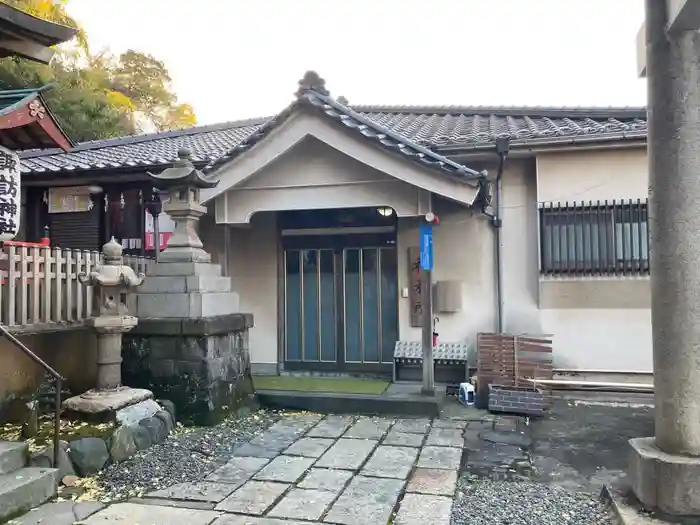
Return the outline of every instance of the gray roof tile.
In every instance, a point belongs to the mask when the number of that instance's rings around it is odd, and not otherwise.
[[[270,120],[229,151],[207,166],[204,171],[210,172],[248,150],[261,140],[273,129],[278,126],[300,105],[308,105],[320,111],[328,118],[335,120],[354,132],[359,134],[380,147],[402,154],[405,158],[431,168],[439,170],[443,173],[463,179],[482,179],[486,173],[481,173],[455,162],[408,137],[396,132],[368,117],[351,109],[331,97],[325,87],[325,81],[314,72],[310,70],[299,83],[300,87],[297,93],[297,100],[277,116]]]
[[[449,172],[458,172],[462,166],[441,156],[451,150],[468,151],[493,147],[495,140],[501,137],[510,137],[512,146],[634,139],[645,140],[647,129],[645,108],[582,108],[455,106],[345,106],[325,93],[311,90],[305,98],[328,116],[357,131],[383,147],[403,152],[410,158]],[[252,119],[161,133],[140,135],[83,143],[67,154],[58,150],[27,151],[21,153],[23,173],[72,172],[106,169],[142,167],[147,168],[165,166],[176,160],[178,148],[187,147],[193,152],[193,160],[203,166],[216,167],[251,146],[285,116],[284,111],[275,117]]]

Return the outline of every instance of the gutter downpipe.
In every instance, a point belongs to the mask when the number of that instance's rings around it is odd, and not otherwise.
[[[505,163],[509,150],[509,139],[505,138],[496,140],[496,152],[499,157],[499,164],[495,182],[495,212],[491,219],[491,223],[495,230],[495,245],[496,273],[495,277],[496,283],[497,311],[497,325],[498,333],[503,333],[505,328],[505,304],[503,291],[504,271],[502,237],[502,177]]]

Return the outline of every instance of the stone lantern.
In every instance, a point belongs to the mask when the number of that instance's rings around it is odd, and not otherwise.
[[[151,391],[130,389],[121,385],[122,341],[122,334],[131,330],[138,324],[138,318],[128,315],[126,303],[128,293],[143,283],[145,276],[141,274],[137,275],[132,268],[123,264],[122,247],[113,238],[103,246],[103,262],[88,274],[81,274],[77,277],[83,283],[94,287],[99,307],[98,316],[88,320],[88,325],[97,332],[97,384],[95,389],[67,400],[64,404],[65,409],[77,412],[97,413],[117,409],[152,397]]]
[[[219,181],[210,181],[204,178],[202,173],[192,163],[190,150],[183,148],[178,151],[178,159],[171,168],[166,169],[159,174],[148,173],[155,187],[168,195],[163,205],[163,211],[169,215],[175,224],[174,231],[167,244],[166,248],[160,256],[159,262],[185,262],[206,263],[211,262],[211,256],[203,249],[203,245],[196,231],[196,223],[202,215],[206,214],[206,207],[200,204],[200,190],[204,188],[214,188]]]

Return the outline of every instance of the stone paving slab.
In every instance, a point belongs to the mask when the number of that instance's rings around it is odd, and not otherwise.
[[[305,522],[291,521],[287,519],[267,518],[256,517],[236,515],[225,515],[213,522],[212,525],[313,525],[313,522]]]
[[[388,446],[379,446],[374,452],[361,471],[361,475],[388,478],[406,479],[411,471],[415,462],[418,452],[417,448]]]
[[[235,457],[224,465],[207,476],[206,481],[211,481],[235,484],[239,485],[249,479],[267,464],[270,463],[268,459],[253,457]]]
[[[295,433],[280,433],[267,431],[249,441],[248,445],[256,446],[280,452],[288,447],[298,439],[304,432]]]
[[[321,467],[354,470],[359,469],[360,467],[378,444],[378,441],[372,440],[349,439],[341,438],[316,462],[315,467]]]
[[[412,475],[407,487],[407,492],[448,496],[453,496],[455,492],[458,475],[456,470],[433,469],[417,468]]]
[[[22,516],[14,519],[8,523],[12,525],[73,525],[77,521],[81,521],[105,507],[103,504],[95,502],[83,502],[63,501],[61,502],[52,502],[44,504],[36,508]]]
[[[369,439],[380,439],[387,431],[393,423],[393,420],[382,418],[372,418],[362,417],[357,420],[357,422],[342,436],[346,438]]]
[[[329,415],[321,421],[308,432],[307,437],[340,438],[354,420],[351,416],[347,416]]]
[[[173,507],[163,507],[151,505],[143,505],[131,503],[119,503],[106,508],[83,521],[84,525],[133,525],[139,523],[145,524],[190,525],[210,525],[212,521],[222,514],[212,511],[188,509]]]
[[[466,427],[468,422],[464,420],[444,419],[436,419],[433,423],[433,428],[444,428],[463,429]]]
[[[306,475],[302,481],[296,485],[301,488],[324,490],[336,493],[340,492],[353,475],[351,471],[320,468],[312,468]]]
[[[425,446],[421,452],[417,463],[417,467],[422,468],[427,468],[453,470],[458,470],[460,466],[462,454],[462,448],[460,448]]]
[[[258,481],[249,481],[239,488],[227,498],[217,505],[215,509],[224,511],[255,515],[261,515],[291,486],[288,484]]]
[[[392,429],[393,431],[412,433],[425,434],[430,427],[431,423],[430,419],[424,418],[403,418],[397,420]]]
[[[405,446],[418,447],[422,446],[424,439],[424,434],[402,432],[391,429],[383,441],[383,444],[388,445]]]
[[[450,497],[416,494],[406,494],[401,502],[396,516],[393,522],[394,525],[450,525],[452,505],[453,501]]]
[[[385,525],[389,519],[404,484],[402,480],[391,479],[369,478],[357,475],[331,508],[324,520],[325,522],[349,525]]]
[[[176,500],[195,501],[200,501],[218,503],[227,497],[245,481],[241,481],[234,484],[226,483],[203,481],[205,482],[182,483],[157,491],[151,492],[146,496],[154,498],[167,498]]]
[[[285,455],[304,456],[304,457],[317,458],[321,456],[334,442],[334,440],[329,438],[316,438],[306,437],[295,441],[284,453]]]
[[[299,434],[304,432],[316,425],[324,416],[320,414],[296,414],[292,415],[289,415],[285,418],[277,422],[267,429],[270,432],[275,432],[284,434],[289,433]]]
[[[283,448],[278,450],[264,447],[257,445],[253,445],[249,443],[245,443],[235,448],[233,452],[234,456],[253,457],[271,459],[277,456]]]
[[[463,436],[463,432],[461,429],[447,428],[432,428],[428,435],[426,442],[427,447],[428,446],[462,447],[464,439]]]
[[[309,458],[294,456],[279,456],[274,459],[254,476],[255,480],[284,482],[287,483],[293,483],[300,479],[303,475],[311,466],[315,462],[315,458]]]
[[[268,516],[284,518],[312,520],[318,520],[335,499],[336,495],[332,492],[317,490],[295,488],[285,495],[281,501],[268,513]]]
[[[161,506],[183,508],[199,510],[213,510],[217,503],[200,501],[186,500],[178,500],[161,498],[147,497],[149,496],[141,498],[130,498],[125,502],[142,505],[157,506]]]

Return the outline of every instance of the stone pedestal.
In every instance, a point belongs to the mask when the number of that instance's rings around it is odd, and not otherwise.
[[[671,515],[700,515],[700,368],[700,266],[697,261],[700,257],[700,185],[697,180],[700,169],[700,86],[700,31],[668,31],[667,1],[646,0],[646,33],[649,128],[648,147],[650,191],[649,207],[651,271],[650,279],[654,362],[655,436],[631,440],[630,479],[636,496],[644,506],[650,509],[658,508]]]
[[[231,279],[223,276],[221,266],[211,263],[211,257],[203,248],[196,229],[199,218],[206,212],[206,208],[199,204],[199,190],[217,185],[195,168],[188,149],[178,151],[179,158],[172,167],[157,175],[150,174],[154,184],[169,196],[162,209],[175,221],[175,230],[157,264],[149,270],[148,277],[135,296],[135,311],[139,321],[138,327],[125,339],[123,347],[125,354],[124,371],[130,383],[152,389],[159,396],[173,401],[184,418],[199,423],[211,423],[229,414],[243,398],[252,392],[248,346],[248,330],[252,325],[252,316],[239,313],[239,297],[231,288]]]
[[[84,415],[93,417],[102,420],[108,420],[113,418],[117,411],[128,406],[134,405],[153,397],[153,393],[149,390],[136,388],[124,387],[118,387],[110,390],[90,390],[80,395],[69,398],[62,405],[64,409],[68,411],[69,415]]]
[[[665,513],[673,515],[700,516],[700,458],[675,455],[665,453],[655,445],[653,437],[630,439],[632,450],[629,470],[629,474],[633,490],[637,498],[644,507],[650,509],[658,509]]]
[[[148,277],[136,295],[136,314],[140,319],[151,318],[201,318],[214,317],[239,312],[239,295],[231,290],[231,278],[223,277],[221,267],[215,264],[196,262],[168,262],[163,260],[169,253],[169,247],[162,255],[162,260],[149,271]]]
[[[253,323],[252,316],[247,314],[230,314],[220,316],[201,318],[160,318],[140,319],[139,325],[124,338],[123,347],[124,360],[123,371],[125,380],[131,384],[147,387],[159,397],[167,398],[176,405],[180,420],[200,424],[214,424],[227,416],[241,404],[247,402],[253,391],[251,378],[248,342],[248,331]]]

